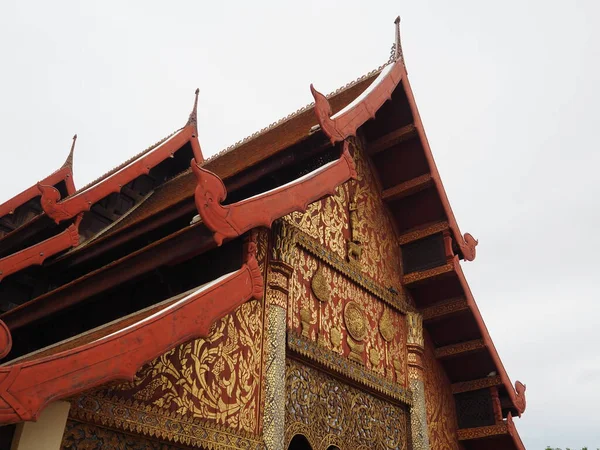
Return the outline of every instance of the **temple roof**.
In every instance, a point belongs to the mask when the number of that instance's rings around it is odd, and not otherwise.
[[[523,448],[511,418],[525,411],[525,386],[518,382],[513,386],[491,339],[462,270],[460,260],[474,261],[477,242],[469,233],[462,235],[449,202],[432,154],[408,79],[398,36],[393,60],[325,97],[311,86],[315,101],[203,161],[197,137],[196,119],[197,91],[194,109],[185,126],[76,192],[73,187],[68,164],[41,182],[42,204],[47,215],[57,222],[72,219],[83,213],[84,219],[93,206],[160,163],[171,154],[189,143],[196,162],[188,169],[146,190],[126,212],[103,226],[92,230],[83,243],[47,264],[61,264],[70,258],[82,260],[86,253],[128,234],[146,225],[147,230],[160,227],[169,217],[186,217],[196,208],[202,217],[202,224],[212,232],[218,246],[226,238],[232,238],[255,226],[268,226],[272,221],[324,195],[314,188],[315,198],[302,199],[303,205],[285,205],[280,208],[263,200],[271,193],[295,187],[291,182],[267,192],[251,193],[232,205],[222,205],[226,190],[233,192],[244,189],[271,173],[295,162],[299,154],[287,154],[279,159],[287,150],[307,141],[315,148],[322,149],[358,135],[368,141],[366,150],[381,188],[380,196],[390,210],[405,259],[402,288],[414,306],[423,313],[425,326],[436,348],[435,353],[457,393],[483,385],[499,388],[505,430],[515,448]],[[20,326],[32,317],[38,318],[55,310],[55,292],[75,290],[90,277],[111,270],[123,261],[134,260],[150,247],[165,244],[164,238],[36,298],[29,303],[43,306],[26,320],[27,304],[1,316],[9,326]],[[443,252],[436,266],[421,266],[410,261],[410,249],[441,247]],[[243,211],[244,204],[257,199],[261,200],[259,209],[263,215],[253,222],[236,223],[231,217],[232,211]],[[34,198],[31,188],[0,207],[0,212],[16,204],[21,205]],[[69,177],[71,189],[62,200],[54,184]],[[203,214],[201,195],[217,195],[217,201]],[[351,177],[350,164],[336,179],[333,188]],[[16,252],[12,260],[20,263],[12,266],[21,271],[27,258]],[[39,252],[40,241],[21,251]],[[194,229],[190,228],[172,234],[173,239]],[[78,302],[78,295],[74,293],[69,301]],[[342,168],[344,155],[336,167]],[[201,187],[213,183],[210,190]],[[239,216],[246,218],[250,214],[243,212]],[[177,145],[168,144],[178,139]]]

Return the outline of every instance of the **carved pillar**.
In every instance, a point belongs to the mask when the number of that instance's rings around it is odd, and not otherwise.
[[[263,425],[265,446],[267,450],[284,450],[285,383],[286,333],[286,318],[291,276],[293,272],[293,259],[295,248],[295,229],[284,221],[277,221],[273,227],[273,245],[267,275],[266,316],[266,357],[265,404]]]
[[[424,381],[423,356],[424,349],[423,322],[422,316],[418,313],[409,312],[407,315],[407,329],[408,333],[407,338],[409,380],[413,398],[413,405],[411,409],[411,429],[413,448],[415,450],[430,450],[426,412]]]

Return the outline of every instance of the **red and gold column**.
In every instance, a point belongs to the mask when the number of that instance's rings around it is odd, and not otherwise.
[[[424,353],[423,320],[421,314],[410,312],[407,315],[407,341],[409,382],[413,400],[413,405],[411,408],[411,429],[413,448],[415,450],[430,450],[427,421],[424,384],[423,351]]]
[[[296,239],[295,228],[283,221],[279,221],[274,224],[271,256],[267,273],[266,312],[266,328],[265,332],[266,352],[265,406],[264,410],[263,431],[265,446],[267,450],[284,450],[285,384],[286,333],[286,318],[291,276],[293,272],[293,260],[295,252]]]

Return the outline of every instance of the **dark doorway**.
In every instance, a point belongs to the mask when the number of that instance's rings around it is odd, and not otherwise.
[[[288,450],[312,450],[312,448],[309,443],[305,436],[300,435],[296,435],[292,440],[289,445]]]

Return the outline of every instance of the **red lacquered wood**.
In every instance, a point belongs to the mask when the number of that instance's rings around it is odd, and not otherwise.
[[[61,168],[39,182],[44,185],[48,185],[53,186],[63,181],[65,182],[68,195],[72,195],[76,190],[74,184],[72,172],[72,162],[75,142],[77,135],[73,136],[73,142],[69,156]],[[39,190],[36,184],[22,192],[0,205],[0,217],[11,214],[20,206],[26,203],[40,194]]]
[[[263,294],[263,279],[254,255],[250,256],[240,270],[219,279],[148,317],[93,342],[49,356],[0,367],[0,425],[32,420],[36,420],[43,408],[49,403],[110,382],[131,380],[142,365],[180,344],[196,338],[207,337],[212,323],[228,314],[245,302],[253,298],[260,299]]]
[[[39,243],[0,259],[0,281],[5,277],[16,272],[33,265],[40,265],[49,257],[75,246],[79,244],[79,224],[81,220],[80,215],[75,222],[62,232]]]
[[[73,195],[60,202],[60,192],[52,186],[38,183],[38,188],[42,195],[41,204],[46,214],[58,223],[73,217],[82,212],[90,210],[92,205],[109,195],[120,191],[122,187],[141,175],[148,174],[150,170],[172,155],[187,143],[191,141],[195,156],[200,150],[194,124],[183,128],[158,146],[123,168],[110,175],[96,184]]]
[[[496,368],[511,401],[519,416],[526,410],[526,398],[525,393],[526,389],[526,385],[517,380],[513,388],[513,386],[509,377],[492,340],[469,286],[459,261],[458,256],[455,256],[452,261],[454,269],[462,288],[469,307],[477,324],[486,348],[495,364]]]
[[[315,101],[314,110],[321,129],[330,139],[332,143],[343,140],[350,136],[354,136],[358,128],[370,119],[374,118],[376,113],[385,102],[390,99],[393,92],[400,82],[403,75],[403,64],[399,61],[395,61],[389,69],[384,69],[380,75],[357,100],[335,115],[332,114],[332,109],[326,97],[315,89],[311,83],[310,88]]]
[[[217,245],[221,245],[224,239],[236,237],[253,228],[261,226],[270,227],[273,221],[294,211],[305,211],[309,204],[327,195],[333,194],[336,188],[345,182],[357,176],[354,163],[348,151],[348,143],[344,141],[342,156],[336,161],[286,185],[227,206],[221,204],[226,198],[226,189],[221,179],[213,173],[200,167],[192,160],[191,167],[197,179],[197,185],[195,191],[195,200],[197,208],[203,222],[213,233]]]

